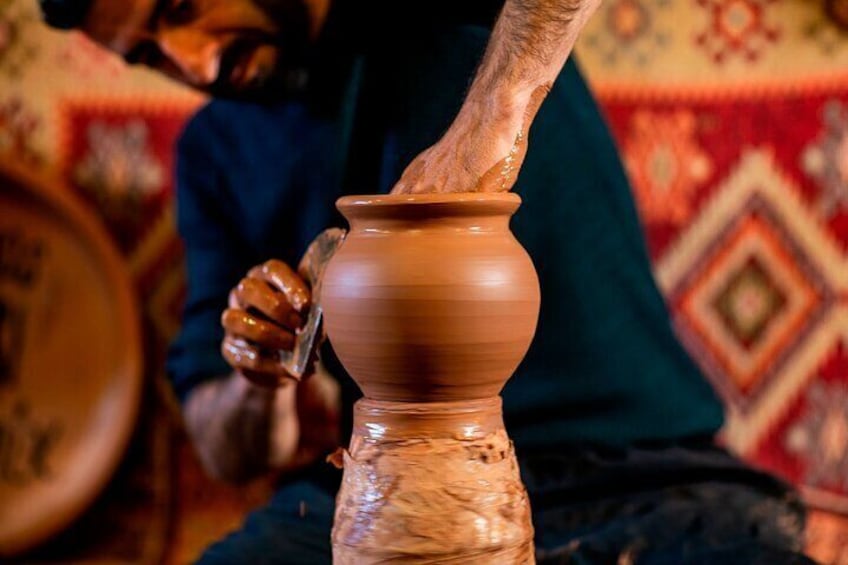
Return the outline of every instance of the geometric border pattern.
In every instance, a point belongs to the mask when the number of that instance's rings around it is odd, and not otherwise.
[[[828,489],[817,486],[816,476],[824,474],[826,470],[813,466],[821,464],[814,458],[792,453],[789,447],[793,441],[793,425],[786,425],[796,422],[798,408],[806,404],[810,393],[818,387],[825,390],[834,385],[844,389],[848,382],[848,374],[832,374],[825,378],[822,365],[828,360],[833,360],[833,354],[839,350],[843,367],[845,363],[845,349],[848,344],[848,306],[841,304],[828,313],[784,371],[784,379],[790,379],[800,384],[798,394],[787,398],[789,408],[785,413],[762,427],[757,438],[751,438],[750,444],[744,445],[745,450],[767,466],[790,470],[791,479],[798,481],[807,500],[820,508],[848,513],[848,500],[833,491],[845,491],[844,484],[848,480],[848,476],[841,476],[842,486],[824,484]],[[838,470],[844,473],[845,444],[848,438],[844,437],[844,429],[848,422],[848,404],[840,409],[843,432],[837,438],[813,437],[808,439],[826,446],[835,440],[842,455]],[[826,417],[814,407],[813,417]]]
[[[767,204],[797,247],[799,253],[809,261],[807,271],[817,283],[821,301],[818,317],[807,329],[806,339],[796,341],[794,347],[782,360],[781,377],[759,390],[755,399],[743,407],[731,402],[726,405],[726,421],[722,436],[727,445],[735,451],[746,455],[757,444],[786,406],[803,388],[832,343],[827,337],[847,321],[837,315],[840,300],[848,290],[848,258],[843,253],[840,246],[827,231],[822,229],[788,176],[782,173],[769,146],[745,149],[736,167],[708,201],[704,203],[698,218],[670,247],[655,267],[657,280],[666,293],[672,293],[684,284],[695,258],[708,256],[717,234],[744,208],[757,199]],[[691,343],[676,319],[684,341],[691,347]],[[697,346],[692,353],[701,362]]]
[[[756,402],[779,372],[792,351],[804,340],[826,310],[834,301],[834,295],[821,276],[809,263],[805,255],[781,225],[777,215],[762,194],[755,192],[692,265],[691,269],[668,294],[676,313],[680,337],[697,357],[726,402],[743,411]],[[782,303],[776,313],[767,320],[767,324],[754,344],[743,344],[727,330],[713,299],[727,282],[721,273],[733,269],[737,270],[752,259],[763,265],[781,292]]]

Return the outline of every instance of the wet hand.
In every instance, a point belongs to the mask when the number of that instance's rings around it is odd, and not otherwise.
[[[221,347],[222,355],[232,367],[254,383],[265,387],[276,387],[296,379],[285,370],[280,361],[280,351],[292,351],[297,330],[302,327],[310,305],[310,295],[309,288],[305,281],[284,262],[272,259],[251,270],[229,294],[229,306],[222,315],[221,322],[226,332]]]
[[[414,159],[392,190],[393,194],[431,193],[440,192],[506,192],[513,188],[526,155],[529,129],[550,88],[546,85],[536,88],[529,96],[511,95],[500,99],[508,102],[497,102],[494,98],[469,96],[452,125],[441,139]]]

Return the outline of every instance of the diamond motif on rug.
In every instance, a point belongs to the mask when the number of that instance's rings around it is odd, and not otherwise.
[[[624,158],[642,217],[649,223],[666,223],[677,226],[686,222],[693,213],[693,196],[699,186],[709,179],[712,172],[712,165],[709,157],[699,145],[696,138],[697,123],[695,113],[683,111],[670,113],[643,111],[636,111],[631,120],[630,132],[624,144]]]
[[[596,31],[587,31],[582,42],[599,53],[604,64],[612,66],[623,60],[628,60],[640,66],[645,65],[650,61],[652,55],[670,42],[670,31],[664,26],[659,25],[655,12],[668,6],[672,0],[612,0],[601,5],[597,19],[603,23],[603,27]]]
[[[778,0],[697,0],[697,4],[707,11],[708,28],[695,37],[695,43],[706,51],[715,63],[721,63],[733,56],[739,56],[748,61],[756,61],[768,46],[778,41],[780,37],[780,31],[777,25],[771,23],[767,13],[770,6]]]
[[[803,340],[823,306],[821,277],[808,266],[804,268],[805,259],[764,199],[755,194],[734,220],[718,235],[703,258],[695,263],[692,271],[681,286],[672,295],[679,317],[678,322],[688,344],[693,347],[699,360],[708,367],[725,399],[743,409],[766,387],[796,344]]]
[[[722,319],[728,332],[748,351],[752,350],[762,338],[768,328],[786,306],[787,300],[778,283],[756,255],[751,255],[746,262],[735,273],[731,273],[724,288],[720,290],[713,300],[713,306]]]
[[[848,336],[845,325],[848,318],[844,309],[840,315],[831,317],[818,339],[821,346],[804,369],[803,374],[806,384],[801,393],[795,396],[754,449],[752,453],[762,464],[794,482],[805,486],[813,500],[821,497],[824,507],[831,493],[848,494]]]
[[[176,105],[173,109],[121,100],[101,101],[94,100],[89,103],[83,102],[68,103],[63,109],[64,143],[62,150],[62,167],[78,193],[100,210],[110,231],[125,253],[131,256],[171,203],[173,188],[172,176],[174,143],[192,107]],[[176,237],[170,228],[170,237]]]
[[[771,147],[746,147],[739,159],[724,176],[656,266],[657,279],[669,300],[680,338],[725,400],[726,420],[721,437],[729,448],[761,463],[753,451],[775,422],[783,417],[788,405],[806,390],[810,377],[826,353],[833,328],[848,327],[848,321],[833,321],[847,282],[848,261],[826,228],[822,226],[791,176],[785,172]],[[735,304],[723,306],[720,298],[736,290]],[[732,307],[736,312],[734,321],[720,311]]]
[[[848,487],[848,383],[825,384],[817,381],[807,392],[801,418],[789,429],[785,439],[786,447],[791,453],[816,463],[808,468],[804,482],[815,486],[835,488],[845,491]],[[840,344],[840,353],[843,353],[838,360],[844,371],[848,371],[848,360],[844,356],[844,344]]]
[[[822,125],[818,138],[806,146],[800,157],[800,167],[813,181],[818,191],[815,198],[816,209],[822,220],[830,226],[833,234],[839,238],[844,248],[848,248],[848,231],[838,228],[848,226],[848,104],[835,100],[830,100],[824,104],[821,114]]]

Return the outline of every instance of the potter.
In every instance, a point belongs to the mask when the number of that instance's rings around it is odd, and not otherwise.
[[[526,513],[519,476],[531,502],[534,554],[539,563],[665,559],[681,562],[689,550],[716,562],[771,549],[790,559],[799,548],[803,513],[792,490],[747,467],[713,443],[722,420],[721,406],[706,380],[676,339],[652,272],[626,176],[604,121],[574,61],[565,62],[582,27],[600,3],[596,0],[493,0],[366,3],[341,0],[170,0],[128,0],[117,8],[106,0],[43,0],[44,4],[78,8],[53,11],[56,25],[81,28],[100,43],[133,60],[138,42],[145,47],[140,61],[214,95],[257,101],[214,100],[189,122],[178,146],[178,224],[186,245],[189,287],[182,328],[169,356],[169,372],[191,439],[210,473],[237,481],[273,470],[288,472],[268,505],[249,515],[246,527],[208,548],[199,561],[206,564],[242,562],[329,563],[334,542],[338,561],[384,552],[433,561],[435,536],[451,551],[464,544],[482,551],[515,550],[488,561],[506,563],[530,560]],[[333,207],[338,197],[351,194],[498,193],[515,190],[524,200],[510,227],[537,267],[542,302],[536,335],[498,404],[496,395],[527,346],[504,345],[515,360],[487,367],[484,359],[440,373],[429,362],[449,360],[431,340],[434,326],[410,324],[394,343],[363,311],[346,319],[345,305],[330,297],[329,333],[314,374],[296,381],[280,368],[278,347],[298,333],[304,307],[289,295],[294,283],[308,293],[311,283],[296,265],[320,230],[344,225]],[[436,481],[456,479],[471,468],[499,473],[485,492],[510,520],[482,520],[484,536],[458,508],[445,528],[436,513],[446,492],[451,505],[468,489],[435,489]],[[481,350],[532,329],[517,309],[518,322],[480,324]],[[400,309],[415,316],[453,322],[453,308],[437,303]],[[455,272],[437,265],[439,256],[419,249],[421,282]],[[398,492],[370,492],[368,474],[398,476]],[[347,447],[344,481],[323,459],[341,446]],[[282,46],[302,38],[305,58],[285,59]],[[308,19],[298,33],[288,34],[293,5]],[[505,314],[488,304],[463,320]],[[285,274],[274,278],[266,272],[269,259],[286,266]],[[363,526],[384,524],[378,548]],[[373,493],[395,517],[387,520],[371,502]],[[417,243],[414,229],[385,239]],[[423,534],[420,547],[393,526]],[[444,330],[442,338],[466,346],[462,334]],[[399,459],[416,462],[407,475],[397,474]],[[472,292],[483,305],[495,285]],[[424,425],[435,437],[407,439]],[[363,386],[366,400],[346,372],[345,364]],[[452,413],[457,403],[473,403],[474,409]],[[387,280],[406,271],[391,269],[379,275]],[[468,442],[464,457],[456,458],[458,442]],[[514,460],[502,422],[515,444]],[[380,363],[356,356],[364,350]]]

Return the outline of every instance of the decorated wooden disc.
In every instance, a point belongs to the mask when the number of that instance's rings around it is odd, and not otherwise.
[[[22,552],[63,529],[84,511],[110,479],[124,453],[137,418],[141,396],[141,339],[138,315],[132,286],[121,258],[95,216],[60,187],[8,164],[0,164],[0,557]]]

